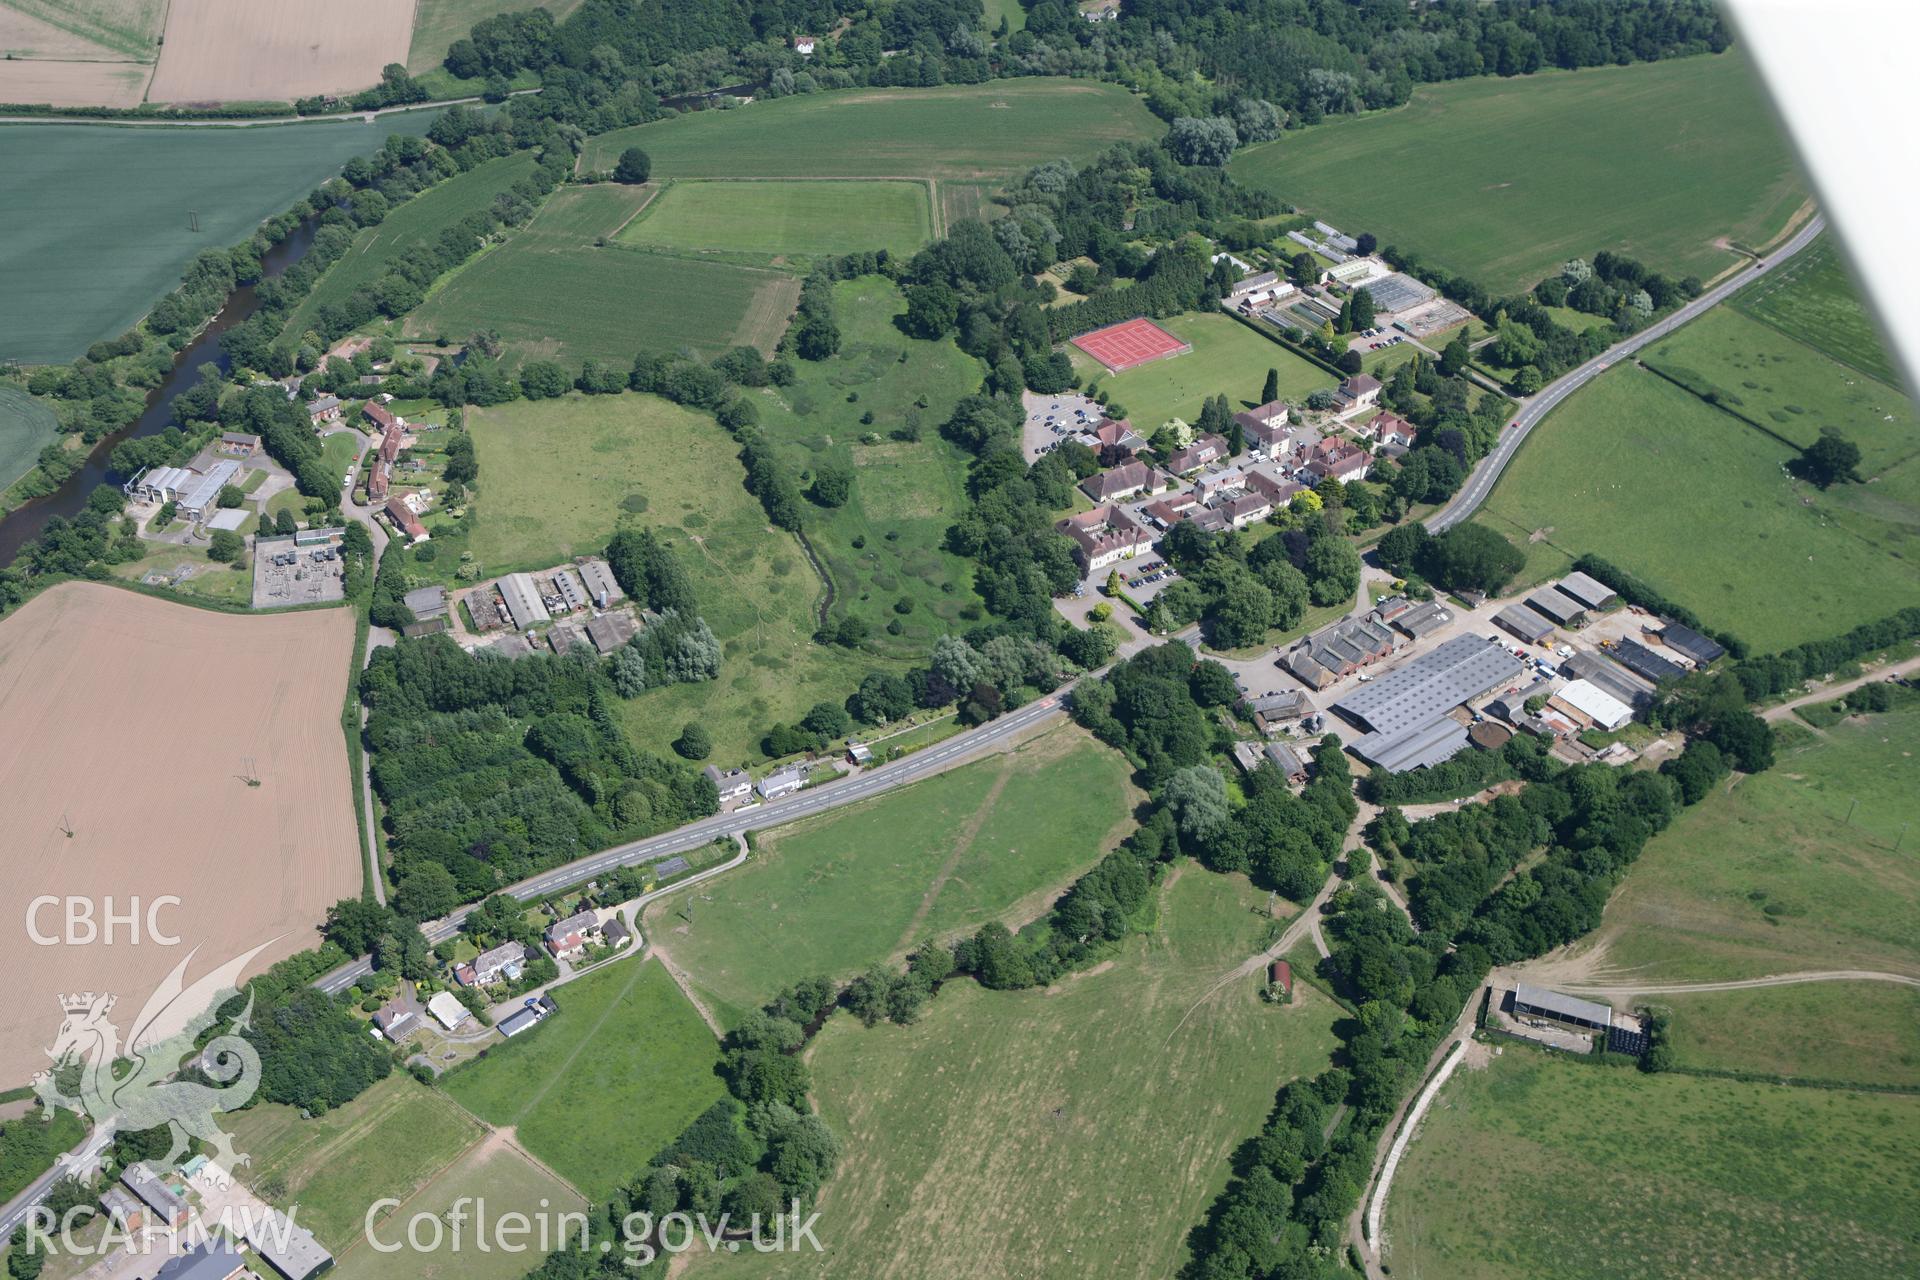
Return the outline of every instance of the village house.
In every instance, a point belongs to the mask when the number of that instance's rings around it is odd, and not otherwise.
[[[807,782],[807,769],[804,764],[794,763],[767,775],[756,784],[755,789],[763,800],[771,801],[802,789]]]
[[[520,942],[507,942],[482,952],[470,962],[455,966],[453,976],[462,986],[488,986],[502,980],[515,981],[523,974],[527,950]]]
[[[1086,574],[1093,574],[1121,560],[1129,558],[1152,545],[1153,537],[1118,506],[1105,506],[1061,520],[1056,527],[1076,544],[1076,556]]]
[[[1148,489],[1152,479],[1152,471],[1146,464],[1136,459],[1130,459],[1120,465],[1088,477],[1079,486],[1094,502],[1111,502],[1131,497]]]
[[[396,496],[389,499],[385,506],[385,513],[397,531],[403,535],[409,544],[426,540],[429,535],[419,517],[402,497]]]
[[[708,764],[703,771],[704,775],[714,783],[719,799],[720,808],[724,811],[746,801],[750,796],[753,784],[750,774],[744,769],[739,768],[723,771],[713,764]]]
[[[373,1026],[390,1042],[398,1044],[415,1034],[424,1024],[424,1011],[409,984],[403,982],[397,994],[372,1015]]]
[[[1196,438],[1191,444],[1172,452],[1167,461],[1167,470],[1176,475],[1185,475],[1229,456],[1229,446],[1225,438],[1217,434],[1210,433]]]
[[[317,428],[325,424],[338,422],[342,415],[342,402],[335,396],[329,394],[318,397],[307,403],[306,410],[311,424]]]
[[[550,954],[557,958],[566,958],[579,954],[590,943],[600,939],[601,929],[595,912],[589,909],[576,912],[551,924],[544,932],[544,943]]]
[[[815,37],[808,35],[797,35],[792,37],[792,47],[796,53],[804,57],[810,57],[814,54],[817,42]]]

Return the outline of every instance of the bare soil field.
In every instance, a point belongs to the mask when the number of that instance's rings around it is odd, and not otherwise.
[[[152,65],[130,62],[59,61],[19,58],[0,60],[0,102],[68,107],[95,105],[120,108],[137,107],[142,101]]]
[[[318,94],[358,90],[376,83],[385,64],[406,62],[413,23],[413,4],[406,0],[323,0],[319,3],[264,5],[255,0],[173,0],[168,13],[161,56],[148,95],[155,102],[280,101]]]
[[[258,617],[213,613],[94,583],[56,585],[0,623],[0,792],[6,813],[5,859],[0,859],[0,961],[14,980],[0,1015],[0,1081],[14,1086],[41,1068],[62,1016],[58,996],[87,991],[116,993],[115,1022],[125,1033],[153,987],[195,946],[200,949],[187,981],[265,942],[254,971],[309,945],[328,905],[360,891],[361,869],[341,714],[354,632],[354,615],[346,608]],[[110,897],[116,914],[171,894],[181,902],[161,909],[154,922],[179,945],[129,938],[124,924],[109,945],[38,945],[30,934],[27,904],[47,895],[92,900],[99,921]],[[34,921],[42,937],[63,935],[65,910],[46,906]]]

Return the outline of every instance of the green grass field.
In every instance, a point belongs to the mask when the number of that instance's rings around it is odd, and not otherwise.
[[[726,649],[718,681],[653,690],[622,705],[626,723],[643,748],[664,753],[687,721],[700,720],[713,731],[715,761],[725,766],[760,757],[758,740],[775,721],[794,721],[821,698],[843,699],[880,660],[811,642],[824,587],[793,535],[771,529],[760,503],[746,492],[737,447],[714,420],[644,395],[586,398],[576,394],[557,401],[515,404],[468,413],[481,467],[476,525],[468,546],[490,574],[545,565],[603,546],[616,527],[627,521],[656,529],[668,539],[693,577],[702,613]]]
[[[833,255],[885,248],[896,256],[909,256],[932,238],[931,212],[926,185],[912,182],[833,181],[679,181],[668,186],[617,236],[621,244],[704,254],[737,254],[759,259]]]
[[[1920,1263],[1911,1210],[1920,1182],[1911,1151],[1920,1130],[1920,1098],[1762,1085],[1590,1067],[1510,1044],[1485,1067],[1457,1069],[1407,1150],[1388,1200],[1385,1225],[1391,1274],[1411,1280],[1525,1280],[1548,1275],[1574,1280],[1624,1276],[1833,1279],[1914,1274]]]
[[[256,1190],[271,1183],[283,1184],[286,1192],[273,1202],[279,1205],[299,1204],[298,1221],[336,1253],[361,1240],[363,1220],[371,1203],[385,1197],[405,1199],[455,1161],[481,1136],[482,1127],[438,1091],[424,1087],[404,1073],[397,1072],[345,1105],[320,1117],[305,1118],[293,1107],[267,1102],[234,1114],[229,1121],[237,1149],[251,1159],[236,1175]]]
[[[1068,348],[1081,379],[1097,375],[1113,400],[1120,403],[1137,429],[1147,434],[1176,415],[1191,423],[1197,420],[1205,398],[1225,392],[1235,412],[1257,405],[1267,369],[1279,370],[1281,399],[1299,403],[1315,389],[1332,389],[1339,380],[1229,317],[1215,313],[1192,313],[1154,322],[1193,346],[1193,350],[1109,376],[1102,365],[1076,348]]]
[[[481,329],[498,329],[514,360],[541,358],[577,365],[588,357],[628,364],[639,350],[690,351],[710,356],[737,345],[753,345],[769,353],[785,329],[798,293],[799,281],[789,273],[665,256],[616,246],[610,240],[652,193],[652,189],[602,185],[558,190],[527,225],[441,281],[404,324],[409,337],[460,340]]]
[[[856,477],[850,500],[838,509],[810,507],[808,538],[835,585],[835,612],[858,616],[868,624],[873,648],[894,657],[924,657],[940,634],[969,626],[965,610],[976,604],[970,563],[945,549],[946,531],[965,510],[966,457],[936,430],[960,399],[978,389],[982,366],[951,342],[908,338],[892,322],[905,308],[899,288],[880,277],[868,277],[835,286],[835,318],[842,332],[841,351],[825,362],[795,361],[799,376],[792,386],[758,392],[762,434],[780,446],[798,475],[826,464],[852,467]],[[919,440],[893,440],[890,433],[911,422],[921,423]],[[905,615],[895,611],[900,600],[913,606]],[[879,443],[863,443],[869,433],[883,437]],[[897,620],[900,634],[886,630]]]
[[[4,490],[36,466],[39,453],[59,436],[58,425],[53,411],[42,401],[36,399],[19,387],[0,385],[0,490]]]
[[[1647,1002],[1671,1011],[1671,1041],[1681,1066],[1765,1073],[1786,1077],[1842,1080],[1866,1085],[1920,1087],[1920,991],[1889,982],[1813,983],[1770,988],[1648,997]]]
[[[847,977],[925,941],[966,931],[1010,912],[1023,920],[1039,914],[1040,901],[1093,863],[1123,835],[1132,798],[1124,759],[1076,731],[1062,727],[1009,754],[993,756],[879,799],[761,835],[757,857],[703,893],[690,926],[672,899],[653,909],[647,935],[667,949],[723,1020],[732,1022],[798,978],[818,974]]]
[[[1804,970],[1863,968],[1920,974],[1920,872],[1911,835],[1896,852],[1905,825],[1920,821],[1920,793],[1912,785],[1912,760],[1920,748],[1920,709],[1907,709],[1841,723],[1781,753],[1775,766],[1689,808],[1648,847],[1608,907],[1600,928],[1582,950],[1597,949],[1600,970],[1655,982],[1737,979]]]
[[[1016,0],[985,0],[985,26],[989,32],[993,31],[1003,19],[1008,23],[1010,33],[1024,29],[1026,24],[1026,9]]]
[[[522,11],[536,7],[548,9],[558,23],[579,7],[580,0],[416,0],[413,31],[406,66],[416,76],[440,66],[449,47],[457,40],[467,38],[474,23],[496,14]]]
[[[897,177],[960,180],[1010,176],[1051,158],[1088,159],[1115,142],[1146,140],[1165,131],[1138,99],[1120,87],[1083,80],[1035,78],[928,89],[863,89],[787,97],[729,111],[703,111],[592,137],[580,162],[585,169],[611,169],[623,149],[637,144],[650,154],[655,177]]]
[[[542,1259],[537,1233],[513,1238],[516,1249],[482,1248],[476,1243],[473,1220],[477,1201],[485,1202],[489,1245],[497,1238],[491,1234],[502,1216],[519,1212],[536,1224],[545,1220],[556,1235],[562,1230],[561,1214],[583,1214],[589,1206],[560,1180],[498,1134],[480,1142],[447,1171],[372,1226],[374,1235],[384,1246],[400,1245],[394,1252],[378,1252],[364,1241],[342,1256],[332,1274],[344,1280],[420,1280],[427,1277],[458,1277],[462,1280],[518,1280]],[[435,1239],[430,1219],[440,1219],[440,1248],[415,1250],[407,1245],[407,1225],[416,1218],[427,1224],[420,1229],[423,1244]],[[468,1222],[457,1249],[448,1217],[463,1200]]]
[[[379,279],[389,265],[418,245],[432,242],[444,231],[472,213],[484,211],[496,196],[533,172],[535,164],[532,152],[521,152],[487,162],[453,177],[402,205],[379,224],[361,231],[346,255],[335,263],[290,317],[282,336],[296,340],[310,327],[321,305],[343,303],[354,291]]]
[[[1839,633],[1920,600],[1920,570],[1912,557],[1914,511],[1899,501],[1881,502],[1874,487],[1839,486],[1823,493],[1792,479],[1781,469],[1797,452],[1643,369],[1618,367],[1584,387],[1532,432],[1476,518],[1529,549],[1525,580],[1539,580],[1563,570],[1572,556],[1593,552],[1645,578],[1716,626],[1728,628],[1761,652]],[[1897,477],[1888,494],[1906,487]]]
[[[991,992],[963,980],[943,988],[915,1026],[866,1028],[837,1016],[820,1032],[810,1052],[819,1111],[843,1141],[841,1163],[819,1202],[823,1256],[733,1255],[717,1259],[717,1274],[956,1280],[961,1277],[1164,1277],[1180,1274],[1187,1232],[1228,1178],[1228,1153],[1258,1129],[1281,1083],[1326,1067],[1338,1008],[1303,983],[1290,1007],[1262,1003],[1253,978],[1212,989],[1261,945],[1263,897],[1239,877],[1216,876],[1188,866],[1163,893],[1159,924],[1150,937],[1129,939],[1116,962],[1067,978],[1050,991]]]
[[[31,364],[70,360],[95,341],[129,329],[173,287],[192,256],[206,249],[224,249],[250,235],[259,222],[301,198],[353,156],[375,152],[391,133],[424,134],[438,114],[431,110],[383,115],[374,122],[319,122],[248,128],[121,128],[45,125],[0,125],[0,270],[0,295],[10,303],[0,314],[0,356]]]
[[[1822,236],[1816,243],[1734,296],[1732,306],[1846,365],[1897,387],[1901,380],[1872,320],[1831,238]]]
[[[1564,261],[1605,249],[1628,254],[1665,273],[1710,277],[1739,259],[1715,242],[1725,238],[1757,246],[1777,235],[1807,194],[1756,75],[1742,53],[1510,78],[1478,77],[1419,87],[1406,107],[1325,123],[1242,152],[1231,166],[1234,177],[1269,190],[1353,234],[1367,232],[1467,276],[1497,294],[1527,288]]]
[[[216,562],[208,558],[205,544],[185,546],[153,542],[141,559],[113,565],[111,571],[115,578],[126,581],[140,581],[150,574],[170,576],[187,566],[192,573],[169,589],[185,597],[245,604],[251,601],[252,583],[250,553],[235,565]],[[250,519],[241,532],[250,533],[255,522]]]
[[[718,1042],[661,964],[628,958],[571,981],[553,992],[560,1011],[532,1033],[492,1046],[483,1058],[446,1076],[443,1088],[457,1101],[494,1126],[513,1126],[522,1145],[591,1199],[602,1200],[632,1179],[653,1155],[726,1092],[715,1070]]]

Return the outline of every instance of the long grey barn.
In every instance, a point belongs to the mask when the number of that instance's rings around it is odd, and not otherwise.
[[[1466,727],[1448,715],[1456,708],[1523,673],[1525,665],[1503,646],[1480,635],[1457,636],[1369,684],[1356,689],[1333,704],[1334,711],[1368,732],[1350,746],[1357,756],[1393,773],[1444,761],[1467,745]]]
[[[1515,1013],[1530,1014],[1603,1031],[1611,1026],[1613,1010],[1608,1005],[1565,995],[1525,983],[1518,983],[1514,995]]]

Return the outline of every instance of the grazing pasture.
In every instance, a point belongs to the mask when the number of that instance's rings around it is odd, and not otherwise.
[[[1873,510],[1873,492],[1840,485],[1823,493],[1790,477],[1783,468],[1798,452],[1646,370],[1623,365],[1590,382],[1534,429],[1475,518],[1527,548],[1526,582],[1561,573],[1572,557],[1591,551],[1637,574],[1714,625],[1734,631],[1758,652],[1842,633],[1853,625],[1920,601],[1920,572],[1910,554],[1895,556],[1912,539],[1912,509],[1899,503]]]
[[[1745,990],[1650,996],[1644,1002],[1667,1009],[1672,1015],[1670,1037],[1679,1066],[1844,1081],[1873,1086],[1920,1087],[1920,990],[1888,982],[1820,982]]]
[[[717,1275],[820,1277],[1164,1277],[1181,1274],[1187,1232],[1227,1180],[1230,1153],[1258,1129],[1282,1083],[1326,1067],[1338,1008],[1303,982],[1292,1006],[1263,1003],[1254,977],[1217,985],[1262,944],[1261,895],[1243,880],[1188,868],[1161,889],[1158,922],[1149,936],[1126,939],[1115,959],[1044,990],[995,992],[961,979],[944,986],[914,1026],[865,1028],[845,1014],[830,1019],[810,1048],[816,1105],[843,1143],[840,1164],[820,1196],[822,1255],[723,1255],[712,1268]]]
[[[824,587],[793,535],[770,527],[759,501],[746,492],[737,446],[714,420],[649,396],[582,397],[576,394],[557,401],[523,402],[468,413],[482,472],[470,548],[489,573],[547,565],[603,546],[616,528],[627,523],[653,528],[670,543],[693,577],[701,611],[725,649],[718,680],[649,691],[621,706],[628,729],[643,749],[665,752],[687,722],[698,719],[712,730],[715,761],[727,765],[760,757],[759,739],[775,721],[794,721],[820,699],[842,700],[870,667],[891,665],[870,656],[812,643]]]
[[[799,475],[829,464],[851,468],[855,478],[849,500],[839,508],[811,507],[807,537],[833,583],[835,611],[865,620],[873,648],[895,657],[925,657],[940,634],[969,626],[968,606],[977,604],[969,562],[945,549],[947,529],[965,510],[966,457],[936,430],[959,400],[979,388],[981,365],[949,340],[929,341],[907,337],[893,322],[905,309],[898,287],[876,276],[836,284],[833,312],[843,335],[839,353],[824,362],[794,361],[799,376],[791,387],[768,387],[757,394],[763,436],[779,445]],[[894,438],[894,433],[917,423],[912,439]]]
[[[289,319],[282,336],[295,340],[313,326],[315,316],[323,305],[344,303],[356,290],[377,282],[389,266],[418,245],[431,243],[443,232],[471,214],[485,211],[496,197],[533,172],[535,161],[532,152],[520,152],[483,163],[410,199],[375,226],[360,230],[348,252],[331,266]]]
[[[563,985],[552,993],[560,1009],[532,1033],[490,1046],[484,1057],[453,1072],[443,1081],[447,1094],[493,1125],[513,1128],[521,1145],[592,1199],[605,1199],[631,1180],[653,1155],[727,1091],[714,1069],[718,1059],[718,1041],[661,964],[628,956]]]
[[[1189,353],[1165,357],[1111,376],[1097,360],[1075,349],[1071,354],[1080,377],[1100,376],[1100,385],[1123,407],[1136,429],[1147,435],[1170,418],[1179,417],[1191,423],[1197,420],[1206,398],[1225,392],[1234,411],[1256,406],[1268,368],[1279,370],[1281,399],[1298,403],[1314,390],[1331,390],[1339,380],[1228,316],[1215,313],[1189,313],[1159,322],[1159,326],[1193,348]]]
[[[1546,1274],[1575,1280],[1622,1275],[1817,1280],[1912,1274],[1920,1265],[1920,1245],[1911,1228],[1911,1208],[1920,1186],[1910,1150],[1920,1126],[1920,1097],[1799,1088],[1590,1067],[1509,1043],[1489,1063],[1457,1069],[1437,1099],[1398,1169],[1385,1215],[1386,1261],[1395,1277],[1475,1276],[1491,1280],[1526,1280]]]
[[[51,587],[0,621],[0,795],[6,796],[9,857],[0,861],[0,899],[22,904],[42,895],[180,900],[165,924],[214,964],[266,943],[248,973],[309,946],[328,906],[361,890],[362,870],[341,716],[354,633],[354,615],[344,608],[255,617],[212,612],[100,584],[70,583]],[[59,994],[87,990],[115,992],[129,1017],[180,956],[150,937],[111,946],[38,947],[21,927],[0,941],[17,995],[0,1018],[0,1081],[20,1082],[41,1066],[60,1020]]]
[[[45,402],[34,398],[19,387],[0,384],[0,489],[6,488],[37,465],[38,454],[59,436],[55,415]]]
[[[405,1199],[447,1167],[479,1139],[483,1128],[439,1091],[423,1087],[408,1074],[396,1072],[341,1107],[318,1117],[303,1117],[296,1107],[266,1102],[232,1115],[229,1123],[236,1147],[250,1162],[233,1172],[254,1190],[276,1183],[286,1190],[274,1203],[280,1207],[298,1203],[298,1220],[335,1253],[359,1242],[368,1207],[383,1196]]]
[[[132,327],[178,280],[193,255],[211,248],[224,249],[248,236],[259,223],[304,196],[353,157],[374,152],[393,133],[423,134],[437,116],[436,111],[393,113],[368,124],[360,119],[244,128],[124,128],[53,125],[0,125],[0,274],[0,356],[32,364],[71,360],[92,343]]]
[[[1686,810],[1649,845],[1607,907],[1600,928],[1576,947],[1592,981],[1661,983],[1742,979],[1803,970],[1870,969],[1920,975],[1920,880],[1910,835],[1899,850],[1904,827],[1920,820],[1920,792],[1912,784],[1915,753],[1920,751],[1920,710],[1910,708],[1841,722],[1781,752],[1772,770],[1744,778]]]
[[[169,0],[162,49],[148,92],[149,101],[168,103],[216,101],[285,101],[313,95],[357,91],[378,83],[384,65],[407,62],[414,6],[386,0],[327,0],[315,3],[262,5],[256,0]]]
[[[1730,305],[1847,366],[1897,387],[1902,379],[1831,237],[1823,235],[1816,243],[1784,263],[1770,268],[1766,275],[1734,296]]]
[[[819,974],[846,978],[928,940],[969,932],[992,918],[1035,916],[1060,887],[1095,863],[1126,832],[1132,793],[1124,758],[1073,729],[1059,728],[1007,754],[994,755],[880,798],[760,834],[757,855],[745,867],[718,880],[702,895],[690,924],[678,900],[666,900],[649,911],[647,935],[668,951],[724,1022],[734,1022],[798,978]]]
[[[1477,77],[1418,87],[1405,107],[1329,121],[1239,153],[1232,174],[1356,235],[1367,231],[1501,294],[1526,289],[1563,262],[1609,248],[1671,275],[1710,277],[1740,260],[1725,241],[1760,246],[1783,231],[1808,194],[1752,66],[1738,49],[1721,55],[1515,77]]]
[[[655,178],[700,177],[898,177],[961,181],[1011,176],[1051,158],[1088,159],[1115,142],[1147,140],[1165,131],[1137,98],[1121,87],[1085,80],[1036,78],[927,89],[861,89],[792,96],[729,111],[704,111],[606,133],[590,139],[581,161],[583,169],[611,170],[623,149],[638,145],[650,153]]]
[[[885,249],[898,256],[909,256],[933,236],[927,185],[913,182],[797,181],[678,181],[671,184],[618,234],[621,244],[703,254],[742,254],[758,260],[796,256],[822,256]]]

